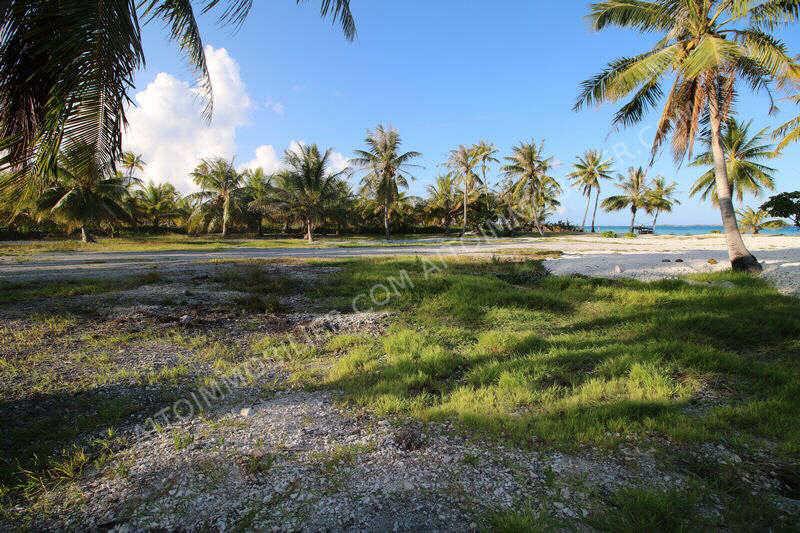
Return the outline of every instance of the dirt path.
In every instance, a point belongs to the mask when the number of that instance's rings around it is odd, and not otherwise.
[[[412,255],[462,255],[504,253],[517,249],[564,252],[562,258],[546,260],[546,267],[557,274],[579,274],[607,277],[630,277],[649,280],[725,269],[728,264],[724,237],[719,235],[673,236],[641,236],[635,239],[611,239],[588,235],[558,237],[503,239],[476,244],[473,240],[463,244],[379,247],[352,247],[311,249],[283,248],[262,249],[245,248],[214,252],[176,251],[144,252],[87,252],[39,254],[23,258],[0,258],[0,280],[13,282],[39,279],[124,276],[157,268],[163,272],[181,271],[190,265],[217,260],[265,259],[328,259],[354,257]],[[765,276],[784,293],[795,294],[800,290],[800,236],[764,235],[746,235],[745,242],[764,264]]]

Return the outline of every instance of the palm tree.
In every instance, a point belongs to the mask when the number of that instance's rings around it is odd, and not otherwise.
[[[654,232],[656,227],[658,217],[661,212],[671,212],[675,204],[680,205],[680,202],[674,198],[677,186],[676,182],[667,183],[666,179],[662,176],[658,176],[653,179],[652,185],[646,193],[646,209],[650,212],[654,214],[652,225]]]
[[[785,221],[778,219],[767,219],[770,215],[766,210],[760,209],[756,210],[750,207],[737,211],[739,218],[739,222],[744,230],[757,234],[763,229],[776,229],[784,227],[787,225]]]
[[[170,183],[162,183],[157,185],[151,181],[143,187],[134,191],[134,198],[138,209],[144,216],[149,218],[154,228],[159,228],[162,220],[176,216],[179,196],[174,186]]]
[[[636,214],[639,209],[648,209],[648,201],[647,171],[642,167],[634,168],[629,168],[627,177],[620,176],[617,185],[622,191],[622,194],[608,197],[604,199],[601,205],[607,211],[618,211],[629,208],[631,212],[630,234],[634,231]]]
[[[94,163],[86,166],[86,153],[93,153],[93,146],[72,145],[70,151],[60,154],[57,168],[35,204],[41,219],[49,217],[66,225],[68,230],[80,228],[82,242],[94,242],[90,229],[104,222],[112,222],[130,218],[122,202],[126,189],[126,180],[111,171],[111,166],[91,159]]]
[[[437,177],[435,182],[427,187],[427,191],[429,196],[426,208],[430,215],[436,218],[438,223],[443,226],[445,233],[448,232],[456,209],[457,200],[455,196],[455,180],[452,173],[447,173]]]
[[[238,202],[243,192],[242,185],[243,175],[236,170],[232,161],[222,158],[202,159],[192,174],[194,182],[201,187],[201,191],[193,195],[199,202],[196,212],[195,221],[201,221],[204,226],[209,229],[213,226],[221,226],[222,238],[226,237],[231,215],[232,207],[237,209],[241,207]],[[221,218],[217,220],[220,214]]]
[[[486,176],[488,166],[492,163],[500,163],[500,161],[494,156],[499,152],[495,145],[484,140],[481,140],[472,147],[481,166],[481,182],[484,186],[488,184]]]
[[[341,188],[342,177],[346,175],[348,168],[335,172],[330,169],[331,148],[321,153],[316,144],[300,145],[285,152],[283,161],[286,168],[275,175],[274,197],[277,205],[295,218],[302,220],[306,230],[306,237],[309,243],[313,241],[313,231],[315,224],[324,219],[326,215],[336,204],[341,197]]]
[[[768,128],[763,129],[750,136],[751,121],[743,124],[732,118],[726,122],[721,139],[725,154],[726,171],[729,182],[730,195],[742,202],[746,192],[758,197],[764,189],[774,190],[774,180],[772,175],[776,170],[759,162],[774,157],[773,147],[764,141]],[[710,199],[715,206],[718,202],[713,164],[713,155],[711,151],[707,151],[696,158],[690,165],[695,166],[713,165],[712,167],[695,181],[690,191],[691,197],[700,194],[703,200]],[[706,136],[704,140],[706,144],[710,145],[710,139]]]
[[[591,232],[595,234],[595,227],[596,215],[601,187],[600,184],[603,179],[612,179],[613,165],[613,159],[603,159],[602,153],[596,150],[588,150],[574,163],[572,172],[567,176],[571,178],[572,186],[581,190],[582,194],[587,198],[587,203],[581,227],[582,231],[584,231],[590,203],[593,190],[596,191],[592,221]]]
[[[93,146],[96,153],[86,155],[83,163],[89,165],[93,159],[110,165],[116,160],[120,152],[126,105],[131,99],[129,93],[135,86],[133,77],[145,64],[141,25],[153,21],[163,24],[170,39],[177,44],[190,65],[197,73],[201,92],[207,96],[206,116],[211,116],[211,89],[201,33],[195,17],[195,9],[205,12],[217,9],[221,23],[237,26],[243,22],[253,4],[253,0],[109,0],[105,1],[7,0],[0,3],[0,113],[0,137],[3,141],[0,158],[0,171],[12,169],[15,179],[6,180],[8,186],[18,189],[33,179],[39,187],[46,178],[46,171],[55,169],[59,152],[82,153],[86,149],[70,150],[72,145]],[[340,23],[347,40],[353,40],[356,31],[348,0],[320,0],[320,13]]]
[[[144,161],[141,155],[130,151],[124,151],[120,158],[120,164],[127,172],[126,176],[132,178],[135,171],[142,171],[146,163]]]
[[[263,167],[258,167],[254,169],[246,169],[243,174],[244,176],[244,188],[248,210],[258,216],[257,226],[258,236],[263,236],[263,217],[268,216],[273,213],[272,182],[272,176],[265,173]]]
[[[731,197],[725,162],[725,150],[721,140],[721,126],[730,116],[738,80],[751,88],[766,88],[774,79],[783,79],[795,73],[798,67],[783,43],[760,28],[776,23],[794,21],[798,10],[796,1],[773,0],[754,2],[733,0],[608,0],[591,4],[590,18],[594,29],[601,30],[611,26],[632,28],[643,33],[658,33],[662,36],[651,50],[633,57],[613,60],[603,72],[584,82],[575,108],[602,102],[616,102],[631,94],[633,98],[620,108],[613,121],[614,126],[627,126],[641,121],[649,110],[659,102],[664,94],[662,82],[670,83],[653,143],[653,157],[671,134],[674,156],[678,161],[691,157],[700,122],[708,120],[719,208],[726,235],[730,260],[735,270],[760,271],[761,266],[745,246],[739,231]]]
[[[446,165],[455,173],[457,180],[462,185],[463,199],[462,205],[463,209],[462,236],[467,230],[467,213],[470,200],[471,190],[474,189],[476,184],[482,184],[481,178],[476,174],[475,169],[480,160],[479,155],[473,148],[460,145],[457,149],[451,150]]]
[[[544,234],[541,222],[541,216],[542,210],[546,203],[552,203],[553,191],[560,193],[561,188],[557,181],[549,175],[552,165],[552,157],[544,157],[543,153],[544,147],[544,141],[538,145],[532,141],[528,143],[522,142],[513,148],[511,156],[505,157],[506,163],[501,170],[512,182],[509,192],[513,198],[520,199],[524,198],[528,200],[533,226],[540,234]]]
[[[408,188],[408,179],[412,177],[407,170],[415,166],[410,161],[421,156],[419,152],[412,151],[399,153],[402,142],[398,131],[394,128],[378,125],[374,132],[368,130],[365,142],[368,146],[367,150],[355,150],[356,157],[351,160],[351,164],[365,170],[366,173],[362,181],[362,192],[374,197],[383,210],[384,218],[384,227],[386,239],[390,239],[389,215],[393,204],[397,199],[400,189]]]

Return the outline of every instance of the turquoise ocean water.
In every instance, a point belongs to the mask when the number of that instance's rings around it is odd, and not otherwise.
[[[707,234],[713,231],[722,231],[722,226],[714,225],[658,225],[655,230],[655,234],[668,235],[692,235]],[[766,234],[800,235],[800,228],[793,226],[788,226],[781,229],[769,230],[763,230],[759,233]],[[622,234],[628,232],[629,226],[599,226],[599,231],[613,231]],[[591,229],[587,227],[587,232]]]

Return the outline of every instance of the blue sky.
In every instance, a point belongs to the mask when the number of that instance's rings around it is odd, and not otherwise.
[[[319,17],[315,0],[299,7],[291,0],[257,1],[248,20],[238,32],[218,27],[213,16],[200,17],[205,42],[225,67],[226,79],[220,76],[217,113],[211,126],[196,122],[193,109],[183,105],[178,93],[187,91],[193,76],[158,24],[145,27],[147,68],[138,74],[134,94],[142,94],[129,134],[132,146],[141,150],[152,167],[147,177],[188,183],[183,169],[201,155],[235,155],[240,164],[256,160],[256,149],[268,146],[278,155],[291,141],[315,142],[348,157],[362,144],[366,129],[387,122],[400,129],[406,148],[424,153],[410,192],[422,195],[451,148],[484,139],[494,142],[505,155],[519,140],[545,139],[546,151],[562,163],[554,173],[563,181],[575,156],[594,146],[620,159],[617,170],[648,163],[654,116],[639,126],[614,134],[609,127],[613,106],[576,113],[571,110],[580,82],[601,69],[611,59],[645,50],[653,38],[619,30],[592,33],[584,18],[588,4],[581,2],[439,0],[435,2],[351,2],[360,35],[349,44],[338,29]],[[683,205],[660,219],[666,224],[718,223],[718,213],[685,194],[699,170],[688,166],[676,169],[668,152],[657,161],[652,171],[678,181]],[[777,168],[777,190],[800,190],[800,146],[794,146],[771,165]],[[766,97],[743,95],[737,108],[740,118],[752,119],[757,127],[772,125],[793,111],[787,101],[783,115],[768,117]],[[566,191],[562,218],[580,222],[584,200],[574,191]],[[599,215],[602,224],[627,223],[627,213]],[[172,146],[170,132],[180,122],[181,142]],[[793,50],[800,52],[800,37],[786,37]],[[184,158],[183,165],[164,163],[164,158]]]

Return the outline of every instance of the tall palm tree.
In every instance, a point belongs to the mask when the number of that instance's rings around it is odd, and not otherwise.
[[[552,167],[552,157],[545,157],[543,153],[544,149],[544,140],[538,146],[534,141],[529,142],[523,142],[512,148],[512,155],[505,157],[506,163],[501,170],[512,181],[509,193],[516,198],[524,198],[528,200],[533,226],[543,236],[541,213],[545,203],[549,203],[554,191],[560,192],[561,188],[557,181],[549,174]]]
[[[196,220],[202,220],[204,225],[209,228],[217,224],[212,224],[220,214],[219,224],[223,238],[227,236],[232,208],[240,209],[239,201],[243,192],[242,184],[243,176],[234,166],[233,162],[222,158],[202,159],[191,175],[194,181],[202,190],[194,195],[199,201]]]
[[[0,1],[0,140],[0,170],[13,169],[15,180],[5,180],[8,186],[23,187],[30,177],[43,180],[47,169],[55,168],[59,152],[69,152],[72,145],[94,146],[96,153],[84,155],[87,166],[93,159],[112,165],[120,152],[126,105],[130,100],[129,92],[135,87],[134,76],[145,63],[141,25],[153,21],[163,24],[170,39],[177,44],[190,65],[198,74],[199,86],[207,97],[206,116],[211,114],[211,89],[201,33],[195,17],[195,9],[205,12],[217,10],[221,23],[237,26],[244,22],[254,0],[108,0],[104,1],[22,0]],[[348,40],[355,38],[355,26],[348,0],[320,0],[320,14],[339,22]]]
[[[457,201],[455,194],[455,180],[452,173],[449,173],[438,176],[433,184],[428,186],[427,190],[429,198],[426,207],[428,212],[431,216],[436,217],[437,222],[443,226],[445,233],[449,230],[455,212]]]
[[[618,211],[629,208],[631,213],[630,233],[633,233],[635,224],[636,215],[638,210],[648,208],[648,196],[647,171],[642,167],[634,168],[629,168],[627,177],[620,176],[616,186],[622,190],[622,194],[611,196],[604,199],[601,205],[607,211]]]
[[[409,162],[421,156],[419,152],[411,151],[400,153],[401,139],[398,131],[390,126],[378,125],[374,131],[367,131],[365,142],[367,146],[367,150],[355,150],[355,156],[350,163],[366,171],[362,181],[362,192],[373,197],[383,209],[384,227],[386,239],[390,240],[390,232],[389,219],[393,203],[397,200],[400,190],[408,187],[408,181],[411,177],[409,169],[416,166]]]
[[[457,180],[461,185],[463,194],[463,200],[462,204],[463,210],[462,235],[466,233],[467,229],[467,215],[471,192],[475,188],[476,184],[483,184],[475,170],[480,161],[479,154],[471,147],[460,145],[457,149],[451,150],[446,165],[455,173]]]
[[[125,170],[128,177],[133,177],[135,171],[142,171],[146,165],[141,155],[130,151],[126,151],[121,154],[120,163],[124,170]]]
[[[763,129],[751,135],[750,130],[752,122],[742,123],[732,118],[725,122],[721,141],[725,152],[726,171],[729,183],[730,195],[742,203],[745,193],[759,197],[764,189],[774,190],[774,180],[772,175],[776,170],[763,164],[760,161],[774,157],[774,148],[764,140],[769,128]],[[701,154],[692,162],[690,166],[701,166],[712,165],[712,167],[695,181],[690,191],[690,196],[700,195],[703,200],[710,199],[715,206],[718,202],[712,152],[710,150]],[[704,139],[705,145],[710,145],[710,139],[707,135]]]
[[[745,231],[748,231],[754,234],[758,234],[763,229],[776,229],[784,227],[787,225],[785,221],[778,219],[767,219],[770,215],[766,210],[760,209],[756,210],[751,207],[746,208],[736,212],[739,217],[739,222]]]
[[[481,166],[481,181],[483,185],[488,185],[486,173],[489,165],[493,163],[500,163],[500,160],[495,157],[499,150],[497,149],[495,145],[484,140],[481,140],[472,147]]]
[[[661,212],[671,212],[675,204],[676,206],[681,204],[675,197],[677,186],[676,182],[667,183],[666,179],[662,176],[658,176],[652,180],[652,184],[646,194],[646,209],[654,215],[652,225],[654,232],[656,227],[658,217]]]
[[[585,229],[592,192],[596,190],[591,228],[591,232],[595,234],[595,224],[602,179],[613,179],[612,175],[613,169],[613,159],[603,159],[602,153],[593,149],[587,151],[577,159],[573,166],[573,171],[567,175],[571,180],[572,186],[581,190],[582,194],[587,198],[587,202],[581,227],[583,232]]]
[[[93,164],[87,165],[86,153],[93,153],[93,147],[84,145],[72,145],[69,151],[59,155],[57,169],[49,179],[49,183],[35,203],[40,218],[51,218],[66,225],[68,230],[80,229],[82,242],[94,242],[90,231],[101,223],[128,219],[129,216],[123,204],[123,198],[126,192],[126,180],[111,171],[111,166],[95,160]]]
[[[348,168],[335,172],[330,167],[331,148],[321,153],[316,144],[308,145],[301,145],[285,151],[283,159],[285,169],[275,174],[274,199],[280,208],[291,214],[297,219],[302,220],[306,230],[306,240],[313,243],[313,232],[315,224],[323,220],[341,197],[341,178],[347,174]]]
[[[796,20],[797,4],[794,0],[768,0],[764,2],[736,0],[608,0],[591,4],[590,18],[593,28],[598,31],[613,26],[631,28],[643,33],[659,33],[661,37],[652,49],[639,55],[612,61],[603,72],[584,82],[575,108],[602,102],[616,102],[632,94],[632,98],[619,109],[613,121],[614,126],[627,126],[641,121],[649,110],[658,104],[664,94],[663,83],[670,83],[652,147],[654,157],[669,135],[676,160],[690,158],[700,122],[708,119],[720,212],[726,235],[729,257],[735,270],[760,271],[761,266],[745,246],[739,231],[731,197],[725,162],[725,150],[721,140],[721,125],[729,118],[739,80],[747,88],[765,89],[773,80],[795,75],[798,67],[782,42],[766,32],[772,24]]]
[[[138,209],[142,215],[150,219],[153,227],[159,228],[162,220],[174,217],[177,213],[177,204],[179,196],[174,186],[170,183],[155,184],[151,181],[144,186],[138,189],[134,193],[134,198]]]

